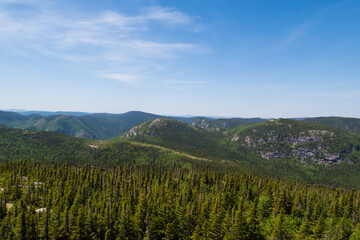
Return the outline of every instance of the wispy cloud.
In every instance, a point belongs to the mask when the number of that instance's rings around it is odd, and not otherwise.
[[[157,6],[154,6],[146,8],[146,13],[142,18],[150,20],[155,20],[162,21],[168,24],[187,24],[191,23],[191,18],[183,13],[174,9],[170,8],[165,8]]]
[[[47,55],[67,61],[86,63],[91,61],[106,64],[111,61],[111,65],[120,65],[124,67],[128,67],[135,62],[147,60],[147,64],[155,64],[165,60],[178,58],[183,54],[198,52],[205,48],[195,43],[178,41],[172,42],[166,39],[162,41],[158,38],[151,40],[151,33],[153,24],[160,24],[166,28],[180,26],[195,26],[196,22],[193,18],[175,9],[158,6],[145,7],[136,15],[128,15],[120,12],[110,11],[104,11],[97,14],[80,17],[57,11],[56,6],[49,4],[37,4],[46,0],[35,1],[7,0],[0,2],[0,42],[3,46],[8,45],[9,49],[14,48],[24,49],[22,51],[34,50]],[[102,75],[108,78],[116,79],[124,83],[134,82],[135,78],[125,75]],[[26,4],[27,8],[12,8],[14,4]],[[118,72],[118,68],[113,70],[107,68],[107,72]]]
[[[104,74],[102,77],[109,79],[115,80],[131,86],[137,86],[138,82],[142,77],[138,75],[130,74],[123,74],[115,73],[111,73],[109,74]]]
[[[312,24],[306,23],[296,27],[295,28],[288,31],[288,33],[284,36],[276,40],[276,41],[270,48],[270,50],[279,51],[287,50],[292,47],[299,41],[304,37],[305,37],[311,25]]]
[[[308,36],[309,36],[314,29],[328,18],[334,13],[338,14],[339,10],[340,12],[347,14],[341,10],[341,7],[352,1],[345,0],[343,1],[338,1],[331,3],[318,11],[313,13],[312,16],[292,28],[288,29],[288,31],[284,32],[283,35],[276,39],[274,45],[270,46],[270,50],[281,51],[287,50],[293,47]]]

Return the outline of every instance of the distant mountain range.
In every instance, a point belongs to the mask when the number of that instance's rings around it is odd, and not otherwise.
[[[50,115],[66,115],[81,116],[86,115],[91,113],[81,112],[61,111],[57,111],[53,112],[49,111],[31,111],[20,109],[8,109],[6,110],[2,110],[2,111],[19,113],[26,116],[31,115],[52,116]]]
[[[78,112],[39,112],[35,111],[15,113],[15,112],[0,111],[0,124],[8,127],[32,130],[51,131],[66,134],[71,136],[92,139],[109,139],[117,136],[127,131],[133,127],[143,122],[157,118],[166,118],[164,116],[137,111],[133,111],[121,114],[114,114],[102,113],[90,114]],[[173,119],[188,123],[202,124],[200,119],[206,120],[212,128],[226,128],[237,125],[249,124],[250,123],[262,121],[261,119],[215,119],[192,117],[170,117]]]
[[[82,112],[55,112],[35,111],[15,110],[18,112],[4,111],[0,111],[0,124],[8,127],[15,128],[32,130],[51,131],[66,134],[71,136],[92,139],[109,139],[120,135],[124,133],[140,123],[158,118],[169,118],[192,124],[195,126],[212,131],[217,131],[255,123],[263,122],[269,119],[255,118],[221,118],[199,117],[192,116],[186,117],[177,116],[171,117],[137,111],[133,111],[121,114],[97,113],[93,114]],[[360,132],[360,119],[352,118],[328,117],[323,117],[319,118],[315,118],[295,119],[309,122],[318,123],[336,127],[354,132]]]

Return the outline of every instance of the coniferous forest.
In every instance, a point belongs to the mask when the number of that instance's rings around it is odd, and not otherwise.
[[[79,165],[23,161],[19,162],[7,161],[0,163],[0,239],[7,239],[360,239],[360,193],[354,190],[337,189],[289,181],[229,172],[216,172],[206,167],[197,169],[193,167],[188,170],[174,166],[170,168],[157,164],[145,166],[137,166],[126,164],[107,168]]]

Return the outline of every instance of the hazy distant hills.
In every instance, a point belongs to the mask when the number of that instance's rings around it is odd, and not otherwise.
[[[7,109],[9,110],[4,110],[2,111],[18,113],[26,116],[31,115],[49,116],[54,115],[66,115],[81,116],[89,114],[90,113],[82,112],[77,112],[59,111],[54,112],[48,111],[29,111],[21,109]]]
[[[140,112],[129,112],[122,114],[88,114],[79,116],[69,115],[50,115],[42,116],[37,114],[25,115],[17,113],[0,111],[0,124],[2,124],[9,127],[34,130],[50,131],[62,133],[72,136],[93,139],[106,139],[117,136],[127,131],[132,127],[145,121],[159,117],[158,115]]]
[[[157,118],[163,118],[166,116],[162,116],[138,111],[133,111],[122,114],[109,114],[105,113],[89,114],[78,112],[38,112],[34,111],[17,113],[13,112],[0,111],[0,123],[8,127],[32,130],[50,131],[57,132],[77,137],[92,139],[107,139],[115,137],[127,131],[133,127],[143,122]],[[213,130],[225,129],[241,125],[264,121],[261,119],[216,119],[192,117],[170,117],[170,118],[195,125],[206,129]]]
[[[0,111],[0,124],[8,127],[32,130],[51,131],[66,134],[71,136],[92,139],[109,139],[121,135],[133,127],[146,121],[158,118],[165,118],[168,116],[164,116],[137,111],[133,111],[121,114],[112,114],[104,113],[90,114],[82,112],[51,112],[16,110],[19,112],[14,112]],[[209,131],[222,131],[233,128],[266,121],[266,119],[256,118],[220,118],[216,119],[208,117],[168,117],[172,119],[191,124]],[[320,117],[318,118],[312,118],[300,119],[304,121],[322,124],[335,127],[354,132],[360,133],[360,119],[352,118],[328,117]]]

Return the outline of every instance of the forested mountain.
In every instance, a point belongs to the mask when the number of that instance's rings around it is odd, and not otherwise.
[[[354,132],[360,133],[360,119],[356,118],[333,117],[332,117],[319,117],[315,118],[307,118],[303,120],[305,121],[315,123],[317,123],[331,126]]]
[[[212,157],[223,156],[216,153],[219,148],[219,141],[223,134],[219,132],[211,132],[201,128],[175,120],[163,118],[157,118],[157,119],[148,121],[134,127],[130,130],[114,140],[119,139],[131,140],[139,142],[144,142],[152,144],[159,145],[181,151],[185,151],[200,156]]]
[[[329,126],[288,119],[271,120],[261,123],[242,126],[222,131],[210,131],[177,121],[168,119],[156,119],[140,124],[113,141],[134,141],[162,146],[194,155],[218,161],[227,160],[238,163],[245,168],[267,176],[283,177],[327,184],[355,186],[359,186],[360,177],[358,173],[360,169],[360,135]]]
[[[187,170],[177,167],[168,168],[157,164],[141,167],[127,164],[109,168],[98,168],[65,164],[54,164],[31,162],[0,162],[0,239],[192,239],[196,240],[207,239],[337,239],[360,239],[360,193],[354,191],[307,185],[296,182],[259,177],[251,174],[221,173],[205,168],[191,168]]]

